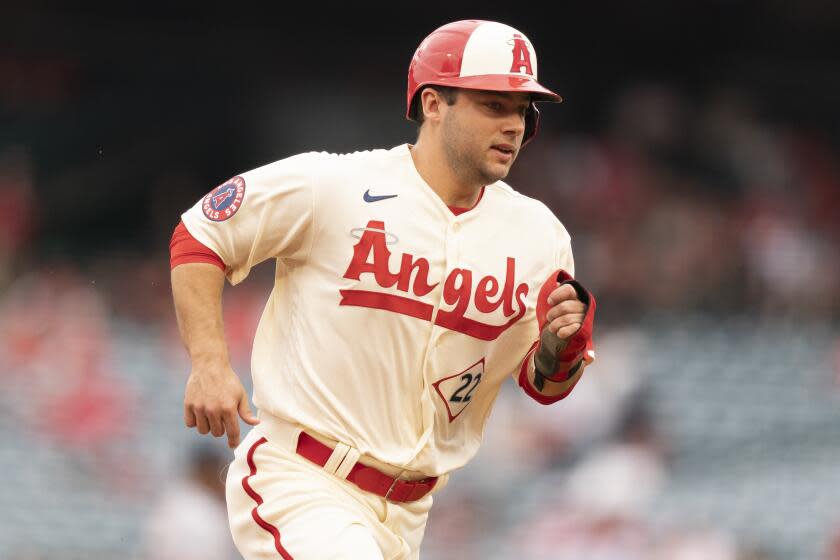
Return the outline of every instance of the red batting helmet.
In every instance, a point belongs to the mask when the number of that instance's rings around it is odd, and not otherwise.
[[[537,59],[533,46],[526,36],[512,27],[500,23],[478,20],[464,20],[447,24],[437,29],[424,39],[414,54],[408,71],[407,116],[408,120],[416,120],[419,107],[415,100],[417,94],[424,86],[435,85],[481,90],[523,92],[531,94],[531,103],[526,116],[523,145],[536,135],[540,115],[533,102],[540,101],[561,102],[563,98],[537,83]]]

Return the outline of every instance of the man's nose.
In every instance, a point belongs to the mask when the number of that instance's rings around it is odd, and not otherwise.
[[[508,135],[513,136],[519,136],[524,135],[525,125],[525,116],[517,112],[511,112],[506,118],[504,123],[503,132]]]

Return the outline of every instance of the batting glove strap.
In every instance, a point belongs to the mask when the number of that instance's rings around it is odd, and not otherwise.
[[[596,300],[592,294],[563,269],[557,269],[542,286],[538,295],[536,314],[541,334],[534,358],[538,381],[541,385],[544,378],[553,381],[565,381],[574,374],[593,347],[592,336]],[[570,284],[575,289],[578,299],[586,305],[586,310],[582,324],[576,333],[567,339],[562,340],[548,330],[547,313],[551,306],[548,302],[548,297],[558,286],[559,285]]]
[[[566,395],[547,396],[541,393],[530,384],[528,377],[528,372],[530,360],[537,350],[538,340],[532,346],[522,363],[518,379],[518,384],[529,397],[541,404],[545,405],[549,405],[562,399]]]
[[[535,387],[528,381],[528,371],[530,359],[536,353],[538,342],[535,342],[523,361],[520,370],[518,382],[523,391],[534,400],[543,405],[549,405],[554,403],[563,399],[571,393],[577,383],[573,383],[565,392],[551,396],[546,395],[540,392],[544,384],[544,378],[537,372],[535,372],[535,383],[540,384]]]

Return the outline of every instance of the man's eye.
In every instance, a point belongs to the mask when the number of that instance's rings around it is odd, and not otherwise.
[[[491,110],[496,111],[500,111],[502,108],[501,104],[497,102],[488,102],[487,105]]]

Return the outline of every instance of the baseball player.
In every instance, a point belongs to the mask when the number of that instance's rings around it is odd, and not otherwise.
[[[575,280],[569,234],[544,204],[519,194],[503,181],[523,145],[535,136],[539,115],[534,102],[562,100],[537,82],[537,56],[526,35],[502,23],[471,20],[449,23],[431,33],[417,48],[408,73],[407,117],[421,124],[416,143],[350,154],[304,153],[243,173],[217,187],[184,214],[171,242],[172,285],[180,331],[193,363],[184,401],[185,424],[203,434],[226,435],[236,454],[227,476],[227,511],[235,543],[245,558],[417,559],[433,493],[477,452],[485,424],[503,382],[511,375],[526,394],[544,405],[558,401],[570,392],[594,357],[591,338],[596,300]],[[255,418],[242,385],[230,365],[223,332],[221,297],[225,276],[232,285],[246,279],[252,267],[270,258],[276,262],[275,284],[255,334],[252,361]],[[239,417],[254,427],[239,445]]]

